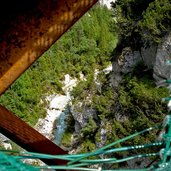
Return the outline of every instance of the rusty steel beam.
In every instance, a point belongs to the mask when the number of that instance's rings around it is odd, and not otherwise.
[[[29,151],[41,153],[56,155],[57,154],[64,154],[68,153],[66,152],[60,148],[55,144],[38,132],[23,121],[5,108],[0,105],[0,132],[6,135],[17,144],[26,150]],[[65,165],[66,163],[66,161],[62,160],[43,160],[46,164],[51,165]]]
[[[0,1],[0,94],[2,94],[23,72],[44,52],[65,32],[94,4],[99,0],[24,0],[26,1],[18,0],[17,1],[11,0]]]

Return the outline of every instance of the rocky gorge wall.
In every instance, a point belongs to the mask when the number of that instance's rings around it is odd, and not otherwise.
[[[171,68],[165,62],[170,59],[171,49],[171,33],[168,33],[162,40],[160,44],[150,44],[149,46],[143,47],[136,51],[131,49],[131,47],[125,47],[119,55],[114,57],[112,63],[112,71],[104,76],[101,81],[97,80],[95,82],[96,88],[90,91],[90,88],[82,88],[81,94],[84,94],[84,90],[86,92],[84,98],[79,98],[73,103],[70,111],[71,113],[73,127],[71,132],[70,130],[63,136],[62,145],[67,146],[74,153],[92,151],[97,148],[104,146],[106,144],[146,128],[161,122],[164,116],[164,111],[166,111],[166,106],[161,103],[161,98],[168,93],[166,89],[160,89],[155,86],[166,86],[163,82],[163,80],[169,79],[171,75]],[[132,144],[136,144],[155,141],[157,136],[155,131],[153,134],[145,135],[145,137],[138,138],[124,145]],[[135,160],[127,163],[125,166],[129,168],[142,168],[151,161],[143,159],[141,161]],[[128,154],[124,154],[125,158]],[[96,79],[98,74],[95,75]]]
[[[132,47],[125,47],[122,51],[122,53],[117,56],[115,56],[113,61],[112,62],[113,68],[112,81],[113,87],[117,87],[119,82],[121,81],[121,75],[127,74],[133,71],[134,68],[138,63],[143,62],[148,68],[153,70],[153,76],[156,82],[156,85],[160,85],[161,81],[168,79],[171,77],[171,67],[168,66],[166,62],[167,60],[171,59],[171,32],[168,32],[168,34],[164,36],[159,44],[151,43],[150,42],[148,46],[146,45],[140,48],[140,50],[135,51],[130,48]]]

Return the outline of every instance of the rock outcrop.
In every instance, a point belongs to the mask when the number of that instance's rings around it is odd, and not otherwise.
[[[2,134],[0,134],[0,142],[1,146],[5,148],[7,150],[12,150],[12,146],[9,139],[5,136]]]
[[[161,82],[162,81],[170,78],[171,76],[171,67],[167,65],[166,61],[170,59],[171,59],[171,32],[168,33],[168,34],[164,36],[160,44],[151,44],[146,48],[141,48],[141,54],[144,62],[148,67],[153,69],[153,76],[155,80],[157,85],[159,85]]]
[[[98,119],[97,118],[97,114],[95,110],[85,105],[83,105],[85,104],[80,102],[76,104],[74,104],[71,108],[71,112],[75,122],[75,131],[76,133],[80,133],[80,130],[86,126],[88,122],[90,117]]]
[[[125,74],[132,72],[134,68],[138,63],[142,61],[148,68],[153,70],[153,76],[156,82],[156,85],[159,85],[162,81],[170,78],[171,76],[171,67],[167,65],[166,61],[170,59],[171,59],[171,32],[170,32],[166,35],[165,35],[159,44],[151,43],[150,42],[148,46],[141,47],[140,50],[134,51],[129,47],[125,47],[119,55],[114,57],[113,64],[112,84],[115,89],[119,84],[122,79],[122,75]]]
[[[133,72],[136,66],[136,70],[145,71],[141,73],[145,73],[146,70],[152,70],[153,74],[153,77],[157,86],[167,86],[167,84],[162,82],[168,79],[171,79],[171,67],[167,65],[167,60],[171,60],[171,32],[168,33],[168,34],[164,36],[159,44],[154,43],[150,43],[146,46],[140,48],[136,51],[131,49],[131,47],[125,47],[122,51],[121,53],[115,53],[117,54],[113,58],[112,64],[113,68],[111,76],[111,80],[112,86],[119,98],[119,90],[121,87],[119,86],[123,79],[123,75],[132,73]],[[120,112],[116,112],[115,117],[116,121],[120,123],[123,121],[129,120],[129,116],[127,111],[126,113],[122,108],[119,103],[116,103],[116,104],[113,110],[116,111],[122,111]],[[127,162],[128,168],[143,168],[147,165],[150,160],[147,161],[146,159],[142,159],[140,160],[134,160]],[[146,69],[142,68],[141,67],[137,68],[138,64],[142,62],[146,67]]]
[[[81,102],[79,101],[71,105],[70,111],[72,115],[75,122],[75,131],[77,134],[80,133],[81,129],[85,127],[86,127],[87,124],[90,118],[97,120],[98,120],[97,113],[97,111],[93,108],[91,106],[92,101],[91,96],[92,95],[88,94],[87,95],[83,102]],[[96,69],[94,73],[94,81],[96,85],[96,89],[100,92],[101,92],[101,83],[98,79],[98,74],[100,74],[102,72],[106,75],[110,73],[112,70],[112,65],[109,65],[109,66],[101,71],[100,71]],[[80,79],[85,81],[87,81],[84,79]]]
[[[54,139],[55,138],[53,133],[54,129],[55,122],[59,117],[65,113],[66,109],[68,104],[71,99],[70,92],[75,85],[76,87],[77,81],[77,79],[73,79],[67,74],[66,76],[65,74],[65,79],[63,82],[64,85],[63,90],[65,93],[65,95],[59,94],[53,94],[46,97],[46,101],[47,101],[49,105],[46,109],[47,113],[46,117],[42,119],[43,118],[40,118],[35,126],[35,130],[36,129],[45,136],[50,139]]]
[[[157,84],[164,79],[170,79],[171,77],[171,67],[166,64],[166,61],[170,59],[171,59],[171,32],[167,34],[163,39],[161,44],[159,44],[157,50],[156,54],[156,58],[153,69],[154,73],[153,71],[153,76],[156,81]]]
[[[139,51],[134,51],[129,47],[125,47],[122,51],[122,52],[119,56],[115,57],[114,56],[114,61],[112,63],[112,68],[113,66],[111,77],[111,82],[114,89],[117,89],[122,79],[122,75],[130,73],[134,70],[135,66],[142,61],[142,58]]]

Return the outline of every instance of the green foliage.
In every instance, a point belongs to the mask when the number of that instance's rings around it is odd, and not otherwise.
[[[115,125],[118,125],[120,134],[119,134],[117,129],[117,136],[121,137],[129,135],[135,132],[136,131],[140,131],[146,128],[156,125],[156,123],[161,123],[164,117],[167,110],[166,105],[161,102],[161,98],[166,97],[167,97],[169,93],[167,89],[165,88],[156,88],[152,78],[148,75],[150,75],[150,72],[144,73],[141,72],[141,76],[140,77],[139,73],[132,76],[134,77],[126,76],[120,88],[119,92],[119,96],[118,98],[120,107],[119,111],[117,111],[122,117],[122,118],[126,117],[123,122],[119,122],[115,121]],[[147,143],[154,141],[155,141],[156,137],[156,132],[155,130],[153,134],[146,134],[140,137],[137,137],[132,140],[134,141],[126,142],[126,145],[138,144]]]
[[[103,122],[103,127],[107,132],[107,140],[106,144],[110,143],[117,140],[149,127],[156,125],[157,123],[161,123],[164,117],[167,110],[166,105],[161,102],[161,98],[167,97],[169,93],[166,88],[156,88],[152,78],[149,76],[149,72],[141,73],[141,77],[138,72],[134,72],[139,74],[130,76],[125,76],[121,85],[119,89],[118,96],[118,100],[115,98],[115,102],[110,109],[111,113],[109,116],[108,113],[103,112],[103,117],[99,117]],[[127,145],[131,145],[138,144],[147,143],[155,141],[157,137],[156,136],[157,132],[155,131],[150,134],[145,134],[139,137],[137,137],[130,141],[128,141],[122,144],[118,144],[116,147]],[[95,141],[100,142],[100,131],[98,130],[95,137]],[[151,149],[147,149],[148,153]],[[110,104],[106,104],[107,107]],[[119,119],[117,118],[119,114]],[[110,98],[108,100],[106,99],[107,102]],[[95,108],[98,109],[98,107]],[[144,153],[144,151],[141,152]]]
[[[112,118],[113,116],[113,114],[112,109],[115,103],[115,98],[114,93],[111,87],[107,87],[106,89],[103,89],[103,91],[100,95],[98,94],[93,96],[93,105],[96,110],[97,110],[99,117],[101,117],[101,119],[105,119],[103,118],[111,116]]]
[[[73,26],[73,28],[68,31],[58,42],[59,44],[58,48],[63,51],[67,62],[66,64],[67,66],[67,71],[64,71],[69,73],[73,72],[74,75],[79,72],[81,71],[86,75],[99,65],[99,67],[104,65],[107,61],[109,61],[111,57],[111,53],[117,42],[116,36],[112,33],[110,31],[110,24],[112,19],[111,14],[111,12],[105,8],[103,8],[99,6],[96,6],[91,10]]]
[[[156,41],[156,42],[160,42],[161,37],[165,34],[167,33],[167,31],[171,29],[171,1],[169,0],[157,0],[152,3],[150,3],[148,8],[143,13],[143,20],[139,22],[139,25],[142,31],[142,36],[147,39],[152,39]]]
[[[86,126],[87,127],[82,128],[81,132],[83,133],[84,137],[92,137],[96,131],[98,127],[96,123],[92,117],[90,117],[88,122]]]
[[[99,128],[95,135],[95,141],[96,143],[100,143],[101,141],[100,129]]]
[[[74,87],[71,93],[71,94],[73,97],[73,103],[77,103],[77,102],[82,100],[84,99],[85,101],[92,98],[92,93],[93,95],[96,90],[96,85],[94,80],[94,76],[92,73],[88,75],[86,80],[83,80],[78,83],[76,87]]]
[[[65,132],[63,135],[61,142],[61,144],[65,147],[69,147],[67,148],[71,147],[72,143],[72,135],[74,135],[70,132]]]
[[[166,96],[168,95],[168,91],[164,88],[155,88],[154,84],[153,84],[152,80],[146,80],[146,77],[144,80],[138,79],[135,77],[131,78],[127,78],[123,84],[120,90],[119,101],[123,108],[125,112],[129,113],[131,114],[130,118],[134,119],[138,119],[139,116],[143,116],[144,114],[144,117],[148,118],[149,122],[147,123],[153,122],[159,122],[161,121],[163,117],[163,113],[164,113],[166,109],[163,104],[162,106],[161,99],[161,98]]]
[[[81,148],[80,153],[92,152],[93,151],[97,148],[96,147],[95,145],[91,140],[85,139],[83,143],[81,144]]]
[[[150,0],[146,1],[142,0],[119,0],[113,3],[113,14],[115,19],[113,29],[118,32],[120,42],[120,46],[130,46],[133,48],[139,48],[144,41],[152,41],[159,43],[162,36],[168,32],[171,28],[171,1],[169,0]]]
[[[106,144],[108,144],[112,142],[117,141],[117,140],[123,138],[126,134],[127,136],[127,130],[121,125],[123,124],[119,122],[114,119],[110,119],[112,120],[106,120],[104,123],[104,129],[108,130],[107,131],[107,140]],[[121,144],[117,144],[118,145],[114,146],[118,148],[121,147]]]
[[[45,112],[43,102],[42,104],[40,103],[41,95],[40,91],[41,89],[40,84],[39,87],[34,85],[36,84],[35,83],[34,80],[30,77],[29,72],[27,72],[21,76],[11,87],[5,94],[1,96],[0,101],[0,103],[7,107],[7,108],[15,113],[21,118],[25,121],[32,125],[34,125],[38,119],[45,116]]]

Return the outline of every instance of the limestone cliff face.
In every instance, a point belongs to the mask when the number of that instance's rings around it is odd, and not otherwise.
[[[166,79],[170,79],[171,77],[171,67],[166,64],[166,61],[169,59],[171,59],[171,32],[169,33],[163,38],[162,43],[158,45],[155,56],[155,60],[153,61],[155,61],[153,67],[153,76],[156,81],[157,85],[161,80]]]
[[[158,44],[160,45],[152,44],[147,48],[141,48],[141,52],[143,60],[148,67],[153,69],[153,76],[156,81],[157,86],[162,80],[164,80],[169,79],[171,76],[171,67],[166,64],[166,61],[170,59],[171,59],[171,32],[169,32],[162,40],[160,44]]]
[[[163,37],[162,41],[158,45],[153,43],[149,43],[148,47],[145,46],[141,48],[137,51],[133,51],[130,47],[125,47],[122,51],[118,56],[114,56],[113,65],[112,84],[114,88],[116,88],[121,80],[123,79],[121,78],[123,74],[127,74],[133,71],[134,67],[140,62],[143,62],[148,68],[153,70],[153,76],[158,86],[161,81],[171,78],[171,67],[166,64],[167,60],[171,59],[171,30],[168,34]]]
[[[169,33],[162,38],[161,43],[157,44],[153,43],[148,44],[148,46],[144,46],[140,48],[136,51],[131,49],[131,47],[125,47],[115,52],[115,57],[114,55],[112,63],[113,69],[112,67],[111,82],[112,86],[117,95],[115,97],[119,99],[121,91],[119,90],[124,86],[120,83],[124,82],[124,78],[123,76],[127,74],[133,75],[133,71],[135,72],[138,70],[136,69],[140,70],[140,73],[144,74],[148,69],[152,70],[153,77],[157,86],[168,86],[165,84],[163,84],[163,81],[167,79],[171,79],[171,66],[168,66],[167,61],[167,60],[171,59],[171,30]],[[116,101],[115,105],[113,109],[115,112],[115,118],[117,122],[118,123],[122,123],[126,121],[130,121],[131,123],[130,119],[132,114],[127,111],[125,113],[123,105],[122,107],[118,99]],[[130,168],[144,168],[149,161],[140,159],[142,160],[141,161],[136,159],[131,161],[127,162],[127,167]],[[142,66],[137,64],[144,63],[146,67],[142,68],[140,67],[135,69],[135,66]],[[150,121],[150,116],[146,116]],[[139,166],[136,164],[139,163]],[[152,72],[148,72],[149,74]],[[139,118],[135,118],[135,120],[137,119]]]
[[[89,107],[85,104],[80,102],[80,103],[75,104],[71,107],[71,111],[69,112],[71,112],[75,122],[75,131],[76,133],[80,133],[81,129],[85,127],[86,126],[88,122],[90,117],[98,119],[97,118],[97,114],[95,110],[90,107]]]
[[[130,73],[134,70],[134,68],[139,62],[143,61],[143,60],[139,51],[131,51],[133,50],[129,47],[125,47],[119,55],[113,58],[114,59],[112,63],[112,69],[111,82],[114,89],[117,89],[119,85],[119,84],[122,80],[122,75]]]

